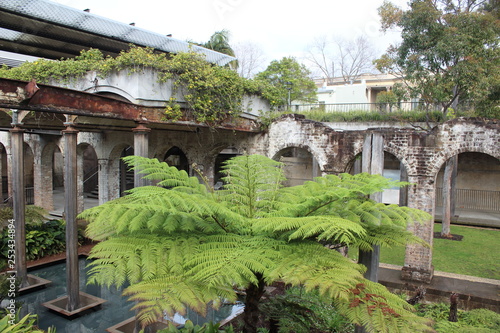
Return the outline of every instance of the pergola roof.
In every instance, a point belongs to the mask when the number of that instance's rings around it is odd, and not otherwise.
[[[160,52],[173,53],[186,52],[192,50],[206,55],[207,61],[223,66],[236,58],[180,40],[109,19],[47,0],[1,0],[0,5],[0,49],[7,51],[51,59],[70,58],[79,55],[81,50],[92,48],[100,49],[105,55],[117,56],[122,50],[128,50],[131,44],[143,47],[151,47]]]

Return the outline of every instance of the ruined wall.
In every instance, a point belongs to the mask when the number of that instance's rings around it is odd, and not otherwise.
[[[364,138],[371,133],[380,133],[384,138],[384,151],[393,155],[393,168],[399,160],[406,168],[411,185],[408,190],[408,206],[420,209],[434,215],[435,205],[436,182],[439,171],[447,159],[457,154],[470,152],[487,154],[496,162],[500,157],[500,126],[498,121],[478,119],[457,119],[437,126],[429,132],[408,128],[370,128],[363,130],[335,130],[327,125],[309,120],[297,115],[287,115],[277,120],[265,131],[259,133],[228,130],[219,130],[203,127],[187,126],[182,130],[152,128],[147,137],[148,156],[163,160],[165,153],[175,146],[186,156],[190,175],[196,175],[193,164],[205,174],[210,184],[214,184],[214,178],[217,172],[216,166],[225,158],[241,154],[261,154],[273,158],[284,155],[299,148],[301,153],[293,157],[318,163],[312,167],[318,169],[320,174],[336,174],[349,171],[357,155],[362,152]],[[135,135],[131,128],[119,130],[113,129],[94,132],[78,132],[78,177],[80,184],[78,189],[79,209],[83,209],[83,178],[84,152],[91,146],[95,152],[99,171],[99,202],[103,203],[120,196],[124,173],[119,158],[127,147],[134,147]],[[54,206],[51,192],[55,182],[54,176],[61,163],[56,157],[59,151],[65,156],[61,136],[56,134],[25,134],[25,141],[33,156],[33,179],[35,190],[35,203],[49,210]],[[432,278],[432,249],[420,246],[408,246],[403,274],[406,278],[426,282]],[[433,235],[433,218],[424,224],[412,226],[412,231],[432,245]],[[0,132],[0,142],[6,148],[1,151],[4,168],[10,169],[10,132]],[[498,177],[498,164],[486,169]],[[11,175],[11,171],[6,172],[2,170],[3,174]]]

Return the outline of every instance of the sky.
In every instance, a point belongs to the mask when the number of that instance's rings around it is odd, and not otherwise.
[[[378,54],[382,54],[391,43],[397,42],[400,33],[394,32],[384,34],[379,31],[380,26],[377,10],[384,0],[311,0],[307,1],[269,0],[139,0],[54,0],[57,2],[78,9],[90,9],[90,13],[125,23],[134,22],[136,27],[167,35],[171,33],[174,38],[196,42],[206,42],[214,32],[225,29],[230,31],[230,45],[251,42],[261,49],[268,61],[281,59],[286,56],[292,56],[298,59],[303,57],[309,45],[313,43],[314,39],[323,36],[339,36],[345,39],[353,39],[357,36],[364,35],[371,39]],[[408,0],[391,0],[403,8]]]

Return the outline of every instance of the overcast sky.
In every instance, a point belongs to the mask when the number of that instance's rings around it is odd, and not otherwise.
[[[381,33],[377,9],[384,0],[311,0],[307,1],[273,0],[118,0],[56,0],[56,2],[81,10],[89,8],[91,13],[125,23],[134,22],[138,27],[162,34],[172,34],[174,38],[199,42],[206,42],[215,31],[226,29],[231,32],[231,44],[250,41],[258,45],[269,60],[280,59],[285,56],[302,57],[305,51],[315,38],[322,36],[339,36],[350,39],[362,34],[367,36],[373,41],[378,53],[382,54],[390,43],[397,41],[399,34],[394,32],[385,35]],[[408,0],[392,0],[393,3],[404,6]]]

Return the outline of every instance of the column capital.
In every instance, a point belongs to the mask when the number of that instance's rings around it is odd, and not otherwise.
[[[144,122],[139,122],[137,126],[131,130],[135,133],[137,132],[141,133],[147,133],[151,131],[151,128],[148,128],[145,124]]]
[[[65,122],[64,124],[66,127],[67,128],[61,131],[64,134],[76,134],[80,131],[74,127],[74,123],[70,122]]]
[[[25,131],[24,129],[19,126],[19,124],[15,124],[14,127],[9,130],[9,132],[14,133],[24,133]]]

